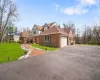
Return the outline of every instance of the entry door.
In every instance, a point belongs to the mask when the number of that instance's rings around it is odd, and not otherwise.
[[[61,37],[61,47],[63,47],[67,46],[67,37]]]

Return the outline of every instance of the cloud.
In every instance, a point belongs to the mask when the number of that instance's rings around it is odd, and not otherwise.
[[[77,4],[77,5],[64,8],[60,6],[60,5],[56,3],[55,6],[56,6],[56,10],[61,12],[67,15],[71,15],[75,14],[80,15],[86,14],[89,10],[88,11],[88,6],[90,6],[98,4],[99,0],[76,0],[80,2]]]
[[[64,11],[65,14],[71,15],[75,13],[74,10],[74,8],[70,8],[72,7],[68,8],[65,8]]]
[[[80,0],[80,4],[85,5],[94,5],[98,3],[98,0]]]
[[[63,11],[63,13],[69,15],[78,14],[79,15],[84,14],[88,12],[88,10],[80,7],[75,6],[77,7],[73,7],[65,8]]]

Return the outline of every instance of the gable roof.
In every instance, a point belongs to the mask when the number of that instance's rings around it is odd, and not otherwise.
[[[48,25],[49,28],[53,26],[52,25],[56,22],[51,22],[53,23],[47,23],[49,24],[45,23],[44,25],[45,27],[45,24]]]
[[[72,29],[70,28],[63,28],[61,29],[64,30],[64,33],[65,31],[68,35],[70,31]]]
[[[58,27],[58,26],[54,26],[49,29],[41,33],[40,35],[45,35],[54,34],[58,34],[59,33],[67,35],[64,31],[64,30]]]
[[[40,29],[40,32],[43,28],[44,27],[34,24],[34,26],[36,26],[39,31]]]
[[[25,31],[23,32],[21,32],[21,37],[25,37],[28,38],[29,36],[29,32]]]
[[[56,22],[53,22],[46,25],[50,26],[48,27],[50,27]]]
[[[39,31],[43,30],[44,26],[47,25],[48,25],[49,29],[55,22],[51,22],[53,23],[47,23],[49,24],[46,23],[42,26],[40,26],[36,24],[35,23],[33,27],[36,26],[36,27]]]

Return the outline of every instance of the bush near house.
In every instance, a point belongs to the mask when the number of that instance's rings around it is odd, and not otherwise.
[[[41,49],[47,51],[53,51],[58,49],[58,48],[47,46],[45,46],[37,44],[32,44],[33,47]]]
[[[1,43],[0,46],[0,63],[13,61],[15,60],[19,60],[17,59],[24,54],[24,51],[23,51],[18,43]]]
[[[100,42],[90,41],[89,40],[88,44],[93,45],[100,45]]]

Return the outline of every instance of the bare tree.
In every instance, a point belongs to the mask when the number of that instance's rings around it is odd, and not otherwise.
[[[100,26],[96,24],[94,27],[93,31],[93,35],[96,42],[100,42]]]
[[[13,0],[0,0],[0,42],[3,42],[6,35],[7,27],[13,24],[14,24],[14,23],[17,19],[18,13],[17,15],[16,5],[11,1]]]
[[[81,29],[77,28],[75,36],[75,42],[76,44],[80,44],[80,30]]]
[[[98,24],[93,25],[95,26],[86,26],[86,24],[83,30],[81,38],[82,42],[82,43],[87,44],[98,44],[99,46],[100,42],[100,25]]]
[[[65,24],[64,22],[63,24],[64,28],[71,28],[74,35],[75,33],[75,27],[74,23],[69,21],[69,23]]]

